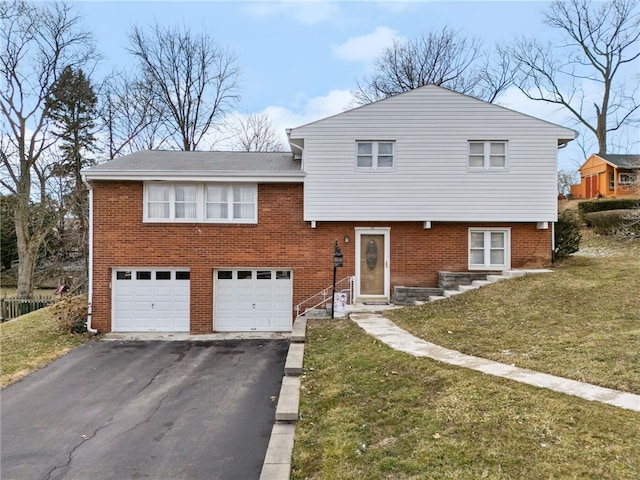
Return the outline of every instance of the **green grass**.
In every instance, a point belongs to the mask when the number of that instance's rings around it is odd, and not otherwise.
[[[428,341],[466,353],[539,371],[630,392],[640,393],[640,244],[614,241],[587,235],[584,244],[585,250],[599,256],[590,257],[574,256],[564,261],[550,273],[502,282],[442,301],[391,312],[387,316],[400,326]]]
[[[636,447],[640,432],[640,414],[525,385],[397,352],[370,337],[349,321],[316,321],[309,322],[301,396],[301,420],[297,423],[292,478],[297,479],[513,479],[635,479],[640,477],[640,450]]]
[[[88,334],[71,334],[58,331],[56,322],[51,318],[48,307],[19,317],[13,320],[0,324],[0,388],[5,386],[44,366],[53,360],[63,355],[89,338]]]
[[[309,321],[301,395],[301,418],[297,425],[292,471],[293,479],[460,479],[640,479],[640,414],[409,355],[392,350],[346,320]],[[640,394],[640,245],[587,236],[584,247],[595,257],[572,257],[556,267],[554,273],[502,282],[447,300],[387,313],[393,320],[418,336],[450,348],[512,364]]]

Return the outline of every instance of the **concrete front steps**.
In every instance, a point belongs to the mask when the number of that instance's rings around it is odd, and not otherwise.
[[[436,301],[448,298],[488,285],[501,281],[534,274],[549,273],[553,270],[545,269],[515,269],[513,270],[506,270],[501,273],[503,274],[490,274],[486,276],[486,280],[473,280],[470,285],[460,285],[457,289],[445,290],[441,296],[430,296],[428,301]]]

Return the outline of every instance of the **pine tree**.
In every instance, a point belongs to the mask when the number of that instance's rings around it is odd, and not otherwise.
[[[61,142],[60,149],[63,154],[63,161],[59,174],[71,177],[76,180],[74,189],[78,187],[81,182],[80,170],[91,163],[86,154],[92,152],[96,141],[94,133],[97,97],[91,84],[81,69],[74,70],[70,66],[65,67],[58,80],[54,85],[47,100],[48,115],[53,121],[58,130],[54,132]]]
[[[59,147],[62,153],[62,160],[57,166],[55,175],[63,179],[67,186],[63,195],[63,201],[67,202],[72,218],[63,218],[58,228],[58,232],[65,252],[79,252],[85,259],[85,278],[79,281],[84,282],[88,273],[88,196],[82,181],[81,169],[93,163],[88,154],[94,151],[96,141],[94,132],[97,101],[97,97],[91,84],[81,69],[75,70],[68,65],[62,72],[58,80],[53,86],[46,102],[49,117],[57,129],[53,132],[59,141]],[[64,222],[74,222],[70,230]]]

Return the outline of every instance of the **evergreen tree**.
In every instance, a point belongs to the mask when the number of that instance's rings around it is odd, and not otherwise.
[[[46,102],[48,110],[48,115],[53,121],[58,130],[54,132],[61,142],[60,148],[63,155],[63,162],[60,167],[59,175],[72,177],[75,181],[74,190],[80,186],[81,182],[80,170],[91,163],[85,154],[92,152],[96,141],[94,133],[97,99],[94,89],[82,70],[78,69],[74,71],[72,67],[66,66],[62,72],[58,80],[54,85]]]
[[[85,263],[85,278],[79,280],[83,284],[88,274],[88,198],[86,189],[82,182],[81,169],[93,163],[88,156],[94,149],[96,141],[94,133],[97,102],[97,97],[91,84],[82,70],[66,66],[54,85],[46,102],[49,117],[53,122],[56,129],[54,133],[59,140],[59,147],[62,153],[62,160],[56,168],[55,175],[63,179],[67,186],[63,195],[63,201],[67,203],[71,217],[62,218],[57,230],[63,245],[64,253],[78,252],[83,256]],[[63,259],[68,255],[60,255]]]

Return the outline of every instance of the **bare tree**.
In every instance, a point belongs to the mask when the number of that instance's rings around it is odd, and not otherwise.
[[[234,116],[228,123],[226,130],[232,139],[232,148],[238,150],[249,152],[274,152],[283,150],[283,144],[268,115],[264,114],[254,113],[246,116],[238,115]]]
[[[19,256],[18,279],[18,296],[29,297],[33,290],[33,275],[38,252],[45,238],[57,224],[62,211],[52,217],[52,200],[47,191],[47,184],[57,160],[52,148],[54,140],[49,131],[50,122],[46,102],[64,67],[79,68],[95,57],[91,33],[81,30],[79,19],[70,6],[62,3],[47,3],[41,4],[14,1],[0,3],[0,110],[3,119],[0,155],[2,170],[1,185],[15,197],[15,223]]]
[[[155,107],[154,100],[147,95],[147,87],[131,74],[114,72],[101,85],[99,94],[100,100],[99,115],[105,134],[102,140],[107,144],[102,147],[103,151],[108,153],[109,159],[139,150],[169,147],[169,142],[160,123],[160,113]]]
[[[187,151],[196,149],[207,132],[214,127],[226,110],[238,100],[238,70],[235,57],[225,49],[216,44],[208,34],[195,35],[185,29],[160,27],[157,23],[146,32],[138,27],[133,27],[129,35],[130,45],[128,49],[139,61],[142,86],[146,87],[142,93],[151,101],[160,118],[160,123],[177,148]]]
[[[358,84],[354,95],[358,103],[365,104],[429,84],[433,84],[492,101],[506,88],[510,85],[508,64],[500,62],[491,68],[488,64],[481,65],[480,61],[483,56],[482,45],[479,39],[466,37],[448,27],[444,27],[441,31],[431,32],[415,39],[404,42],[395,40],[392,46],[385,49],[375,61],[375,73]],[[497,72],[503,66],[503,71]]]
[[[573,170],[563,170],[558,170],[557,179],[558,192],[566,196],[570,194],[571,190],[571,186],[579,182],[580,178],[577,171]]]
[[[639,103],[637,78],[625,85],[623,68],[633,63],[637,74],[640,52],[640,17],[637,0],[614,0],[592,4],[590,0],[554,0],[543,14],[544,22],[562,33],[564,41],[558,45],[542,44],[534,39],[519,39],[512,48],[505,49],[517,63],[518,73],[516,84],[528,98],[557,104],[567,109],[577,122],[593,134],[598,142],[598,153],[603,154],[608,152],[611,142],[608,135],[638,121]],[[592,96],[591,91],[596,91],[598,95]]]

